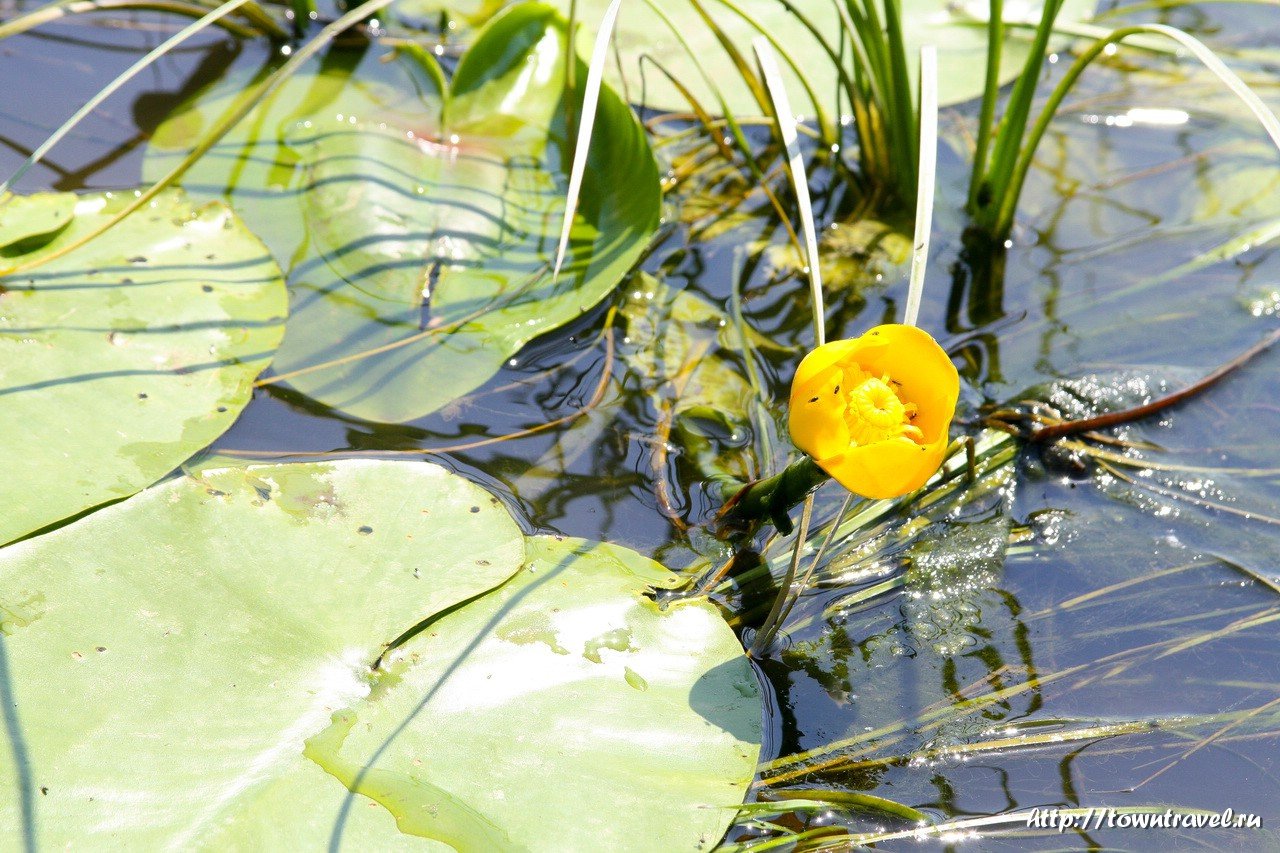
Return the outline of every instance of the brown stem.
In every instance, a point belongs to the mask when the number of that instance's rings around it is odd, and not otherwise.
[[[1276,329],[1242,354],[1216,369],[1198,381],[1182,389],[1139,406],[1117,412],[1108,413],[1089,418],[1067,421],[1033,429],[1029,432],[1028,439],[1032,442],[1043,443],[1067,436],[1110,427],[1144,418],[1183,401],[1205,390],[1270,347],[1280,339],[1280,329]]]

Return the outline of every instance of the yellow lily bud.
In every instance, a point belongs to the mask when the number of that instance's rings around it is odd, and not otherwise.
[[[824,471],[854,494],[875,499],[898,497],[920,487],[942,466],[959,392],[959,376],[949,357],[929,334],[913,326],[889,324],[875,327],[858,338],[831,342],[812,350],[802,361],[793,380],[790,401],[789,429],[795,446],[809,454]]]

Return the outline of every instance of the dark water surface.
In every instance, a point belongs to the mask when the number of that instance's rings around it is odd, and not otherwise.
[[[1105,466],[1065,450],[1022,449],[985,488],[936,506],[926,528],[909,530],[901,517],[864,541],[843,540],[793,615],[784,646],[760,663],[773,697],[765,760],[815,749],[810,766],[784,763],[763,773],[760,800],[797,788],[811,798],[863,792],[918,808],[936,820],[976,818],[1046,807],[1155,806],[1259,814],[1269,829],[1280,823],[1280,624],[1280,403],[1274,390],[1280,352],[1264,354],[1204,395],[1117,433],[1144,449],[1093,445],[1129,460]],[[1179,387],[1235,356],[1275,327],[1280,300],[1280,258],[1263,246],[1189,272],[1177,269],[1223,241],[1280,217],[1280,160],[1245,111],[1193,64],[1126,50],[1116,62],[1090,70],[1046,139],[1024,196],[1002,284],[985,281],[958,261],[973,104],[946,111],[933,255],[920,321],[956,358],[967,383],[965,429],[977,434],[980,404],[1021,400],[1027,389],[1062,380],[1073,385],[1035,392],[1072,414],[1128,405]],[[772,399],[739,435],[720,437],[729,457],[757,474],[788,456],[782,405],[797,356],[812,344],[805,285],[795,270],[772,262],[786,239],[758,196],[747,199],[733,225],[704,240],[686,222],[701,201],[677,193],[669,197],[662,240],[617,298],[529,348],[483,388],[460,404],[406,425],[359,422],[283,388],[263,388],[214,452],[252,451],[283,459],[300,452],[404,452],[508,433],[574,412],[590,400],[606,362],[601,333],[608,308],[644,305],[654,282],[700,295],[729,315],[736,287],[748,325],[778,346],[755,349],[753,365]],[[506,498],[530,527],[625,544],[679,569],[724,556],[702,536],[668,517],[704,522],[719,500],[677,442],[659,453],[657,435],[674,392],[628,367],[640,345],[631,326],[618,324],[613,373],[600,406],[562,428],[440,458]],[[98,88],[183,23],[151,13],[115,12],[58,23],[0,43],[0,171],[7,173]],[[164,58],[87,120],[17,187],[21,191],[131,188],[140,184],[145,140],[165,116],[208,81],[268,62],[271,47],[213,31]],[[1206,4],[1143,17],[1189,28],[1217,48],[1242,50],[1249,81],[1277,109],[1280,11],[1259,5]],[[1088,833],[1031,832],[928,843],[977,849],[1275,849],[1270,832],[1121,829],[1104,823]],[[907,266],[886,258],[866,265],[829,295],[828,335],[845,338],[901,314]],[[846,826],[858,832],[907,828],[910,822],[866,811],[864,805],[770,817],[791,830]],[[758,624],[773,588],[749,578],[716,591],[740,628]],[[822,224],[847,221],[855,202],[828,169],[815,176],[816,208]],[[831,518],[841,497],[831,486],[820,492],[819,519]],[[741,355],[713,348],[709,353],[744,373]],[[763,831],[744,823],[729,838],[746,841]],[[781,562],[789,547],[777,542],[766,556]],[[888,840],[883,849],[916,848],[915,841]],[[1066,60],[1046,67],[1054,81]]]

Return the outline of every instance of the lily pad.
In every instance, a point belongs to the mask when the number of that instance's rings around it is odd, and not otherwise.
[[[244,808],[277,777],[303,763],[303,740],[324,728],[331,714],[367,693],[369,666],[387,644],[422,620],[494,587],[516,572],[524,558],[523,537],[503,506],[477,486],[430,464],[347,461],[335,464],[256,466],[170,481],[55,532],[0,550],[2,646],[7,661],[6,706],[14,715],[4,756],[15,755],[22,787],[6,784],[0,796],[0,836],[12,847],[25,835],[42,847],[121,845],[149,849],[198,843]],[[304,800],[273,816],[284,824],[308,809]]]
[[[697,8],[702,7],[749,62],[752,38],[767,32],[793,57],[820,98],[831,99],[839,80],[834,65],[807,28],[777,0],[736,5],[751,16],[758,29],[721,3],[690,0],[662,0],[657,4],[671,21],[676,22],[692,53],[721,91],[731,111],[757,115],[761,110],[713,30],[703,22]],[[620,61],[606,65],[606,79],[635,102],[658,110],[685,111],[690,107],[686,98],[654,64],[661,65],[694,94],[706,109],[716,110],[719,105],[692,59],[661,17],[644,3],[627,4],[619,16],[614,38]],[[935,44],[939,52],[938,95],[941,106],[977,98],[984,90],[987,2],[948,3],[937,0],[901,0],[906,55],[913,76],[921,45]],[[1012,81],[1020,72],[1030,50],[1029,31],[1008,30],[1001,67],[1001,83]],[[842,26],[834,2],[795,4],[826,39],[835,41]],[[584,23],[583,39],[590,40],[603,16],[609,0],[575,0],[578,19]],[[1037,0],[1005,5],[1005,21],[1038,22],[1043,4]],[[1058,21],[1067,23],[1088,20],[1095,8],[1095,0],[1065,0]],[[798,78],[788,66],[782,70],[794,104],[802,111],[809,110]],[[572,0],[556,0],[556,5],[567,13]],[[417,0],[419,14],[426,0]]]
[[[6,472],[0,479],[0,543],[7,542],[95,506],[133,494],[163,476],[227,429],[250,399],[254,377],[267,365],[283,334],[287,298],[280,271],[265,248],[223,204],[195,207],[181,192],[166,192],[101,238],[30,271],[0,279],[0,466]],[[16,198],[0,210],[1,267],[10,267],[62,247],[102,223],[134,198],[128,193],[44,194]]]
[[[289,331],[275,366],[295,389],[325,404],[371,421],[402,422],[428,415],[482,385],[530,340],[581,316],[604,298],[633,264],[657,227],[660,198],[657,168],[642,129],[628,107],[611,91],[602,92],[584,187],[566,261],[558,278],[551,275],[572,152],[572,126],[564,87],[565,23],[551,7],[525,3],[491,20],[460,62],[448,87],[432,58],[401,53],[392,70],[354,71],[338,57],[314,77],[293,79],[257,118],[243,123],[186,179],[193,189],[227,194],[264,233],[278,257],[292,259],[290,284],[294,294]],[[245,80],[221,86],[161,127],[151,165],[163,169],[193,125],[204,126],[231,104]],[[586,66],[579,59],[577,80],[585,80]]]
[[[495,497],[433,464],[347,460],[215,470],[162,484],[50,534],[0,549],[0,691],[6,706],[4,757],[13,783],[0,788],[0,836],[6,846],[255,849],[474,849],[699,848],[718,842],[754,773],[761,737],[761,695],[741,648],[717,611],[705,600],[660,610],[645,593],[676,581],[665,569],[621,547],[545,537],[525,538]]]
[[[500,590],[441,620],[397,652],[385,688],[348,712],[336,714],[329,729],[309,741],[307,754],[353,789],[381,803],[394,813],[403,831],[440,839],[459,849],[584,850],[588,849],[669,850],[709,849],[720,839],[753,777],[761,743],[761,698],[757,681],[737,641],[713,606],[703,599],[661,610],[645,595],[651,586],[670,587],[677,579],[656,564],[622,547],[558,537],[529,538],[530,565]],[[453,819],[447,836],[423,812]]]
[[[73,193],[42,193],[30,196],[10,196],[0,203],[0,252],[10,258],[21,254],[22,243],[42,237],[51,238],[53,234],[70,224],[75,215],[76,197]]]

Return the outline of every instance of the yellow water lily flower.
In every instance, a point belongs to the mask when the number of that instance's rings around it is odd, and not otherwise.
[[[820,467],[850,491],[866,498],[882,499],[900,496],[921,487],[943,462],[959,392],[959,378],[951,359],[929,334],[913,326],[888,324],[873,328],[858,338],[827,343],[810,352],[799,365],[791,389],[789,427],[794,444],[811,456]]]

